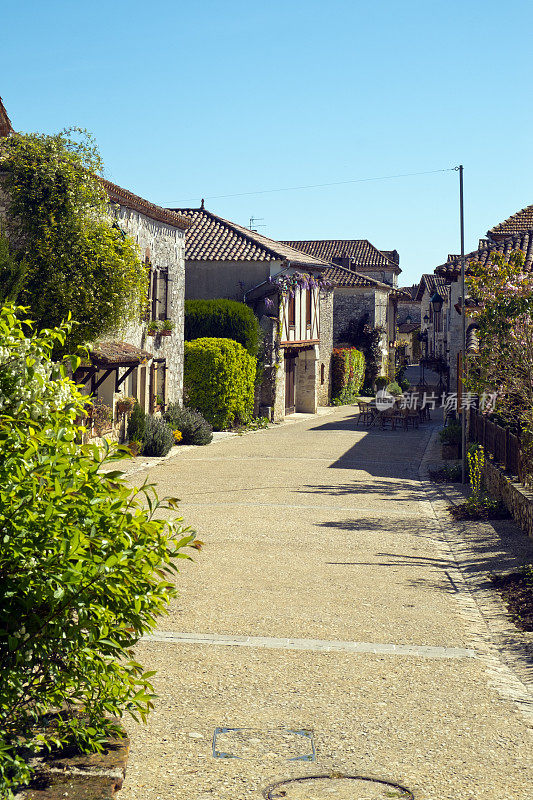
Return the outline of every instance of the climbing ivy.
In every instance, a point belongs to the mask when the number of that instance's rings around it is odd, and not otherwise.
[[[15,299],[29,307],[39,329],[57,326],[70,313],[75,324],[69,337],[69,346],[96,339],[119,328],[129,320],[137,318],[145,303],[147,277],[138,255],[136,245],[110,218],[107,212],[108,198],[97,175],[102,171],[102,162],[92,136],[79,129],[72,129],[53,136],[41,134],[17,134],[0,141],[0,164],[2,187],[7,194],[6,232],[12,246],[17,249],[17,261],[25,261],[25,274]]]

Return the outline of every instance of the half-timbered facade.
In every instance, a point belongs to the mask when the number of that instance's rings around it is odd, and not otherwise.
[[[329,402],[329,384],[332,343],[332,297],[319,277],[329,265],[327,261],[307,255],[207,211],[203,205],[198,209],[172,209],[191,222],[186,241],[186,299],[205,299],[226,298],[249,303],[258,317],[265,336],[265,368],[260,400],[264,414],[276,420],[295,411],[314,413],[318,405]]]

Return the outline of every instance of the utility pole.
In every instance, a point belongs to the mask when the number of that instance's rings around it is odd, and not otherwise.
[[[461,385],[462,389],[461,393],[463,408],[461,409],[462,431],[462,483],[467,484],[467,437],[466,406],[464,394],[465,384],[465,377],[467,361],[466,346],[466,305],[465,282],[465,264],[464,241],[464,212],[463,189],[463,172],[464,168],[461,164],[457,169],[459,172],[459,187],[460,221],[461,257],[461,270],[462,338],[461,379]]]

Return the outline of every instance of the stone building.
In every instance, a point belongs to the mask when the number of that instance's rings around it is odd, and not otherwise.
[[[401,272],[399,264],[399,255],[396,250],[388,251],[380,251],[366,239],[344,240],[332,240],[304,240],[284,241],[283,243],[316,257],[324,259],[335,264],[396,288],[398,284],[398,276]]]
[[[437,274],[424,274],[421,278],[415,299],[420,303],[421,327],[422,336],[427,334],[427,339],[423,344],[423,350],[422,355],[432,358],[447,358],[447,339],[450,313],[449,308],[449,288],[445,280]],[[435,313],[431,299],[437,294],[443,299],[442,311]]]
[[[416,324],[420,325],[421,321],[421,304],[417,297],[419,287],[419,283],[406,287],[401,287],[402,296],[398,298],[398,325],[411,324]]]
[[[253,308],[264,332],[266,347],[265,379],[261,388],[261,406],[275,421],[295,411],[314,413],[319,403],[327,404],[329,397],[330,369],[333,329],[332,296],[320,277],[330,262],[310,256],[207,211],[203,205],[199,208],[173,209],[192,224],[187,234],[185,294],[186,299],[208,299],[225,298],[245,302]]]
[[[134,396],[145,410],[150,413],[162,409],[169,402],[181,402],[183,394],[185,254],[185,235],[189,225],[188,221],[173,212],[157,206],[138,196],[103,179],[102,184],[109,197],[109,213],[118,227],[135,241],[149,275],[149,288],[147,309],[142,319],[94,344],[89,367],[84,367],[78,376],[93,394],[112,407],[116,419],[115,406],[122,396]],[[162,330],[164,321],[169,330]],[[152,334],[150,329],[156,327],[156,332]]]
[[[334,287],[334,342],[338,343],[342,338],[342,330],[350,320],[366,318],[370,326],[374,328],[379,327],[383,329],[381,374],[393,374],[395,366],[395,344],[397,340],[398,304],[400,300],[406,301],[411,298],[402,290],[397,288],[398,276],[401,272],[399,265],[399,255],[397,251],[380,251],[367,240],[294,240],[283,243],[295,247],[312,256],[329,260],[332,264],[330,271],[335,268],[343,272],[337,271],[339,281],[331,277]]]
[[[114,224],[136,242],[141,258],[149,272],[149,307],[139,320],[90,344],[89,360],[75,375],[76,380],[84,386],[86,391],[111,409],[110,434],[124,433],[124,416],[117,409],[125,396],[134,396],[148,413],[156,411],[170,401],[182,402],[183,389],[183,346],[185,271],[185,234],[190,222],[176,213],[157,206],[125,189],[102,179],[102,184],[109,198],[108,213]],[[8,136],[15,133],[0,98],[0,136]],[[8,198],[1,190],[1,178],[0,174],[0,217],[8,212]],[[156,335],[149,335],[149,328],[159,327]]]

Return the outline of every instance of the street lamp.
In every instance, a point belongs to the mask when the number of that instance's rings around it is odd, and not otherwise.
[[[444,299],[436,290],[430,299],[430,302],[433,308],[434,313],[437,314],[441,312],[444,303]]]
[[[426,326],[429,322],[429,317],[427,313],[424,316],[423,320]]]

